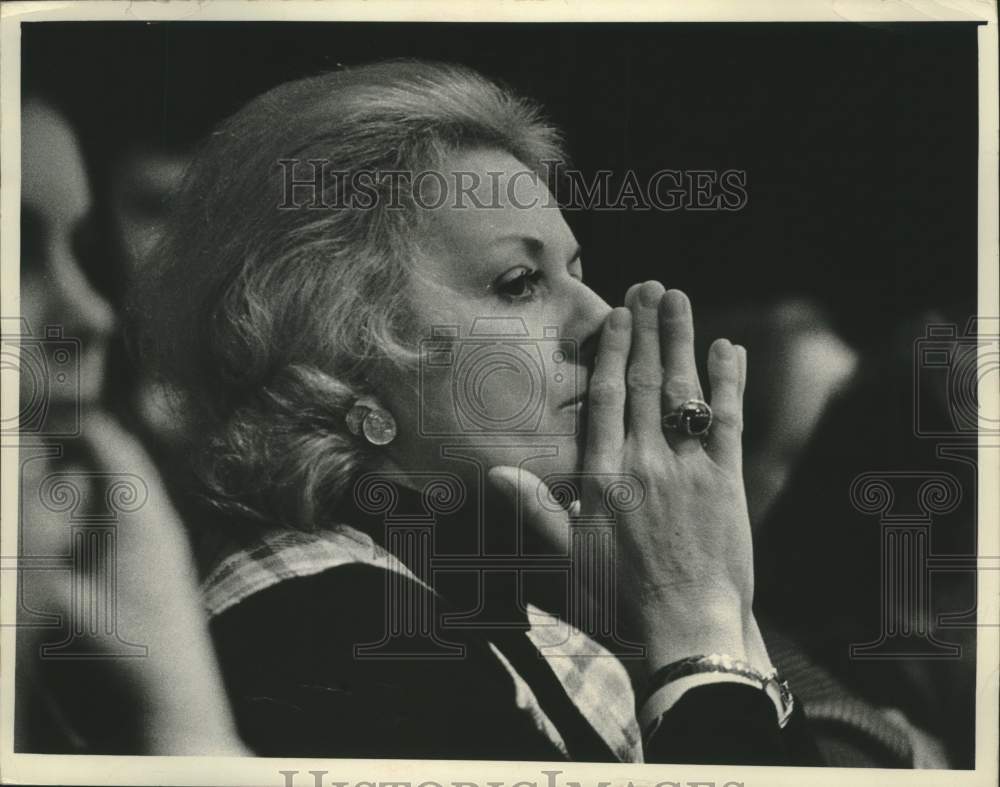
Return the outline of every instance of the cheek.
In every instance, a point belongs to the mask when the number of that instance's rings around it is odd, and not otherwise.
[[[484,341],[470,341],[456,343],[425,359],[421,371],[419,404],[424,427],[434,434],[516,435],[521,436],[553,434],[564,435],[576,432],[571,421],[552,417],[555,406],[569,398],[575,390],[574,367],[567,363],[546,363],[540,343]]]
[[[532,357],[519,348],[507,348],[487,345],[480,347],[463,348],[452,376],[452,392],[457,416],[465,421],[470,429],[480,429],[487,432],[504,431],[530,431],[535,424],[544,404],[544,380]]]

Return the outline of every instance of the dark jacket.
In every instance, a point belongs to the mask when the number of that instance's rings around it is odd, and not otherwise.
[[[441,619],[454,610],[421,583],[407,578],[387,582],[386,568],[351,562],[309,575],[290,578],[254,593],[215,616],[211,627],[242,737],[258,754],[270,756],[616,761],[621,758],[595,728],[551,666],[527,637],[528,625],[489,628],[442,626]],[[742,684],[717,684],[691,689],[668,711],[641,753],[646,762],[819,765],[823,763],[800,708],[783,730],[779,728],[774,705],[763,692]],[[400,602],[401,593],[435,611],[434,636],[386,641],[387,611]],[[497,649],[525,680],[565,746],[557,746],[524,708],[515,680],[497,655]],[[381,642],[385,645],[361,658],[355,648]],[[460,656],[448,655],[451,645],[465,650]]]

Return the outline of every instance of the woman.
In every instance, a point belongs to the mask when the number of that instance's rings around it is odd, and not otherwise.
[[[77,136],[63,115],[46,100],[29,94],[22,109],[20,360],[21,383],[19,576],[16,751],[40,753],[246,754],[236,733],[197,593],[196,571],[187,534],[153,462],[140,443],[107,408],[106,356],[117,322],[112,306],[94,285],[83,239],[92,234],[93,199]]]
[[[630,288],[623,307],[612,308],[584,283],[582,255],[545,182],[561,155],[556,134],[531,105],[466,69],[416,62],[391,62],[328,74],[279,86],[249,104],[212,134],[187,175],[154,273],[141,283],[133,302],[141,350],[195,405],[199,470],[218,512],[202,528],[212,550],[205,590],[215,641],[242,738],[259,754],[283,755],[806,763],[819,761],[800,711],[773,668],[754,616],[751,539],[741,472],[740,435],[746,353],[724,339],[713,343],[708,359],[710,407],[696,372],[690,304],[683,294],[650,281]],[[586,548],[614,533],[614,553]]]

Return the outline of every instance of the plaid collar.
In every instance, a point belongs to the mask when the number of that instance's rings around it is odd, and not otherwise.
[[[311,532],[276,530],[266,532],[253,543],[232,548],[215,565],[203,583],[203,597],[208,616],[214,617],[254,594],[290,578],[312,576],[342,565],[362,563],[397,572],[431,589],[394,556],[357,529],[344,525],[337,528]],[[529,604],[527,637],[546,659],[570,698],[616,756],[623,762],[642,762],[641,737],[634,710],[634,696],[629,678],[621,662],[601,645],[571,625]],[[490,642],[490,648],[514,679],[516,703],[559,750],[566,754],[566,746],[556,727],[544,712],[530,686],[498,648]]]

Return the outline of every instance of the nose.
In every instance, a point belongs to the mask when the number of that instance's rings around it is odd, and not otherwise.
[[[581,282],[576,282],[574,308],[566,334],[575,340],[577,347],[577,363],[588,368],[592,367],[601,330],[605,320],[613,308],[592,289]]]

